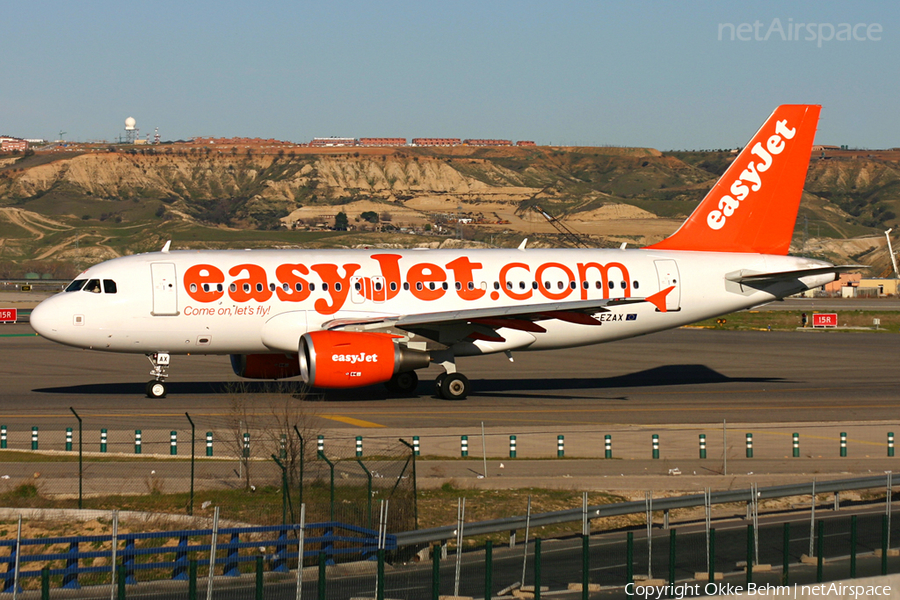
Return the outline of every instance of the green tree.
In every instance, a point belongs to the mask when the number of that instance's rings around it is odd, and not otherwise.
[[[348,229],[349,221],[347,215],[343,212],[339,212],[335,217],[334,230],[345,231]]]
[[[378,214],[374,211],[366,211],[361,213],[360,217],[364,220],[374,224],[376,224],[379,222],[379,218]]]

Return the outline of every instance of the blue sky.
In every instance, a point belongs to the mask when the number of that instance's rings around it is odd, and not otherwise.
[[[481,137],[534,140],[541,144],[650,146],[662,149],[726,148],[744,144],[778,103],[815,103],[824,105],[817,142],[875,148],[900,146],[900,12],[892,2],[546,1],[275,1],[254,3],[225,0],[157,1],[0,0],[5,23],[0,61],[0,134],[55,139],[63,129],[68,140],[111,140],[123,133],[125,117],[135,117],[142,136],[158,127],[163,139],[244,136],[306,141],[315,136]],[[804,22],[800,41],[786,41],[775,29],[768,39],[732,40],[729,27],[760,22],[761,38],[777,19],[783,30]],[[855,41],[827,40],[830,26],[838,32],[842,23],[863,24]]]

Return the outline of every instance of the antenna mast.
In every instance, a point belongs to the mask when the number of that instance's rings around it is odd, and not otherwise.
[[[892,248],[891,241],[889,235],[892,230],[892,228],[885,231],[887,242],[888,249],[894,271],[896,277],[900,279],[900,272],[898,272],[898,268],[895,254],[893,253]]]

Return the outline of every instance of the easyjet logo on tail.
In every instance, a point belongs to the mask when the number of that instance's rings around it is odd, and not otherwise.
[[[763,174],[771,168],[776,158],[786,147],[786,140],[792,140],[796,133],[796,127],[788,127],[788,119],[775,121],[775,133],[766,140],[765,149],[761,141],[756,142],[749,153],[759,160],[751,160],[746,167],[732,183],[729,190],[729,194],[724,194],[719,200],[716,208],[708,212],[706,219],[707,225],[714,230],[719,230],[724,227],[729,217],[733,216],[740,208],[741,202],[747,199],[752,193],[759,192],[763,185]]]

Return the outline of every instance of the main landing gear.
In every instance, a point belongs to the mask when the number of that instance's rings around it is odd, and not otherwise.
[[[167,393],[167,387],[165,379],[168,376],[167,371],[170,361],[170,355],[167,353],[155,353],[146,355],[153,367],[150,373],[154,378],[146,384],[146,396],[149,398],[164,398]]]
[[[469,380],[462,374],[457,372],[440,374],[435,380],[435,385],[436,395],[441,398],[454,401],[458,400],[462,400],[466,398],[471,388]]]
[[[418,385],[419,380],[415,371],[408,371],[394,374],[390,380],[385,383],[386,388],[391,392],[407,395],[415,394],[414,393]]]
[[[446,400],[456,401],[465,399],[468,395],[471,389],[470,381],[462,374],[456,371],[455,359],[452,357],[447,360],[440,362],[446,372],[437,376],[435,380],[435,391],[437,396]]]

